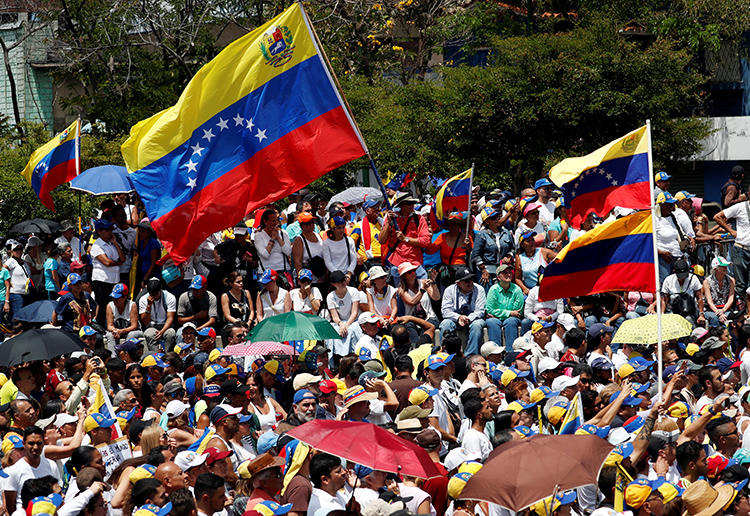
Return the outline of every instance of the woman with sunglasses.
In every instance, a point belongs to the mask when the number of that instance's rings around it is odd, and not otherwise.
[[[249,388],[248,395],[250,400],[248,408],[257,416],[260,424],[260,431],[257,433],[256,438],[261,434],[269,430],[273,430],[277,422],[286,418],[287,414],[278,402],[272,398],[265,395],[262,377],[259,371],[247,377],[246,384]]]

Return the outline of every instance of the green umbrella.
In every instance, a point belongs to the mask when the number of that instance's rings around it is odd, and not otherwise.
[[[251,342],[271,341],[280,342],[303,340],[314,340],[341,339],[340,335],[328,321],[315,315],[293,311],[266,318],[253,328],[247,338]]]

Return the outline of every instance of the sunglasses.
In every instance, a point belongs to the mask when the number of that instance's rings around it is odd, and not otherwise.
[[[168,393],[165,395],[171,398],[183,398],[186,392],[183,388],[179,390],[171,393]]]

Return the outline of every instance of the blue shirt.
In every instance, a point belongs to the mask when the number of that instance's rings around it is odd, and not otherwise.
[[[53,292],[58,292],[58,287],[55,283],[52,272],[59,270],[59,265],[56,259],[52,258],[47,258],[43,266],[45,286],[46,291]]]

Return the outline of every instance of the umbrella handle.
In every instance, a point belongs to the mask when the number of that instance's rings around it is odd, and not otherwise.
[[[559,490],[559,485],[556,484],[554,489],[553,492],[549,507],[548,507],[546,503],[543,503],[547,516],[552,516],[553,511],[551,510],[554,506],[554,504],[555,498]]]

